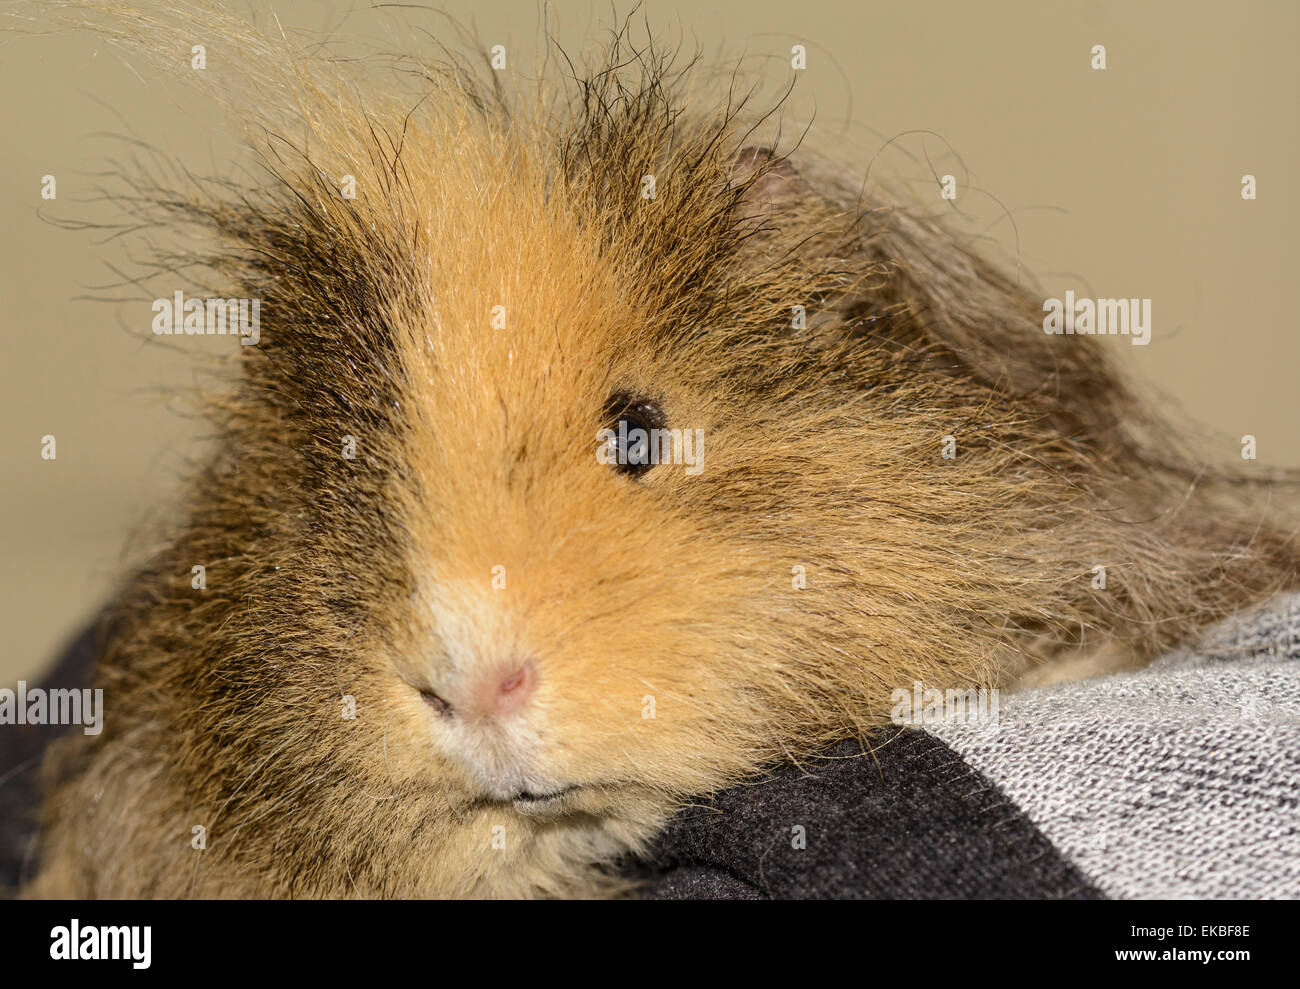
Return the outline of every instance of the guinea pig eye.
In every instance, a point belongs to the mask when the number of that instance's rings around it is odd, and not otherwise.
[[[621,473],[634,477],[644,474],[655,464],[653,434],[664,427],[664,415],[652,401],[623,394],[615,394],[606,404],[606,431],[602,434],[604,447],[602,461]]]

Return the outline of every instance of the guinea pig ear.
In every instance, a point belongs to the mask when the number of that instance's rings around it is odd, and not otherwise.
[[[740,228],[754,231],[761,226],[780,204],[799,197],[805,190],[804,183],[787,157],[778,155],[772,150],[755,146],[747,146],[736,152],[730,162],[729,187],[737,193],[732,215]]]

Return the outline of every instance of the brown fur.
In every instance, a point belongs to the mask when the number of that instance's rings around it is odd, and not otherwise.
[[[207,34],[228,37],[259,74],[249,88],[293,95],[250,119],[272,177],[250,188],[142,186],[130,203],[137,219],[196,222],[222,247],[205,258],[222,295],[264,299],[262,345],[242,349],[238,376],[216,407],[221,452],[190,488],[188,521],[120,599],[99,676],[109,709],[102,737],[73,739],[53,760],[40,872],[31,896],[507,896],[608,894],[623,888],[605,866],[644,843],[680,803],[882,723],[894,687],[996,685],[1033,663],[1100,648],[1141,662],[1218,618],[1295,582],[1297,550],[1288,519],[1274,520],[1264,490],[1200,470],[1135,405],[1090,338],[1044,335],[1039,303],[931,221],[859,193],[856,176],[799,151],[787,158],[751,148],[752,116],[699,103],[662,53],[615,38],[603,68],[524,98],[493,93],[462,74],[421,66],[424,102],[352,88],[354,71],[210,14]],[[663,464],[636,481],[596,462],[594,440],[611,394],[652,398],[673,427],[706,430],[705,470],[697,478]],[[422,701],[420,690],[528,654],[538,662],[538,695],[510,731],[448,722]],[[492,773],[514,767],[536,787],[583,784],[546,813],[493,798]],[[147,47],[157,23],[145,14],[103,14],[97,28],[117,41]],[[358,199],[338,196],[340,174],[357,176]],[[208,567],[206,591],[189,587],[194,564]],[[790,328],[794,304],[808,306],[808,328]],[[1109,568],[1108,589],[1092,589],[1093,566]],[[340,456],[343,435],[357,437],[357,460]],[[657,198],[640,197],[645,173],[657,176]],[[490,328],[494,305],[506,306],[507,329]],[[943,436],[956,437],[956,460],[940,457]],[[207,828],[206,850],[191,848],[193,826]],[[358,717],[342,718],[344,694],[356,697]]]

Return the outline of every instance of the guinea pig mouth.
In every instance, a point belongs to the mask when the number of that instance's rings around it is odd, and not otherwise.
[[[551,807],[562,798],[574,792],[580,788],[576,785],[571,785],[543,793],[522,790],[508,798],[518,810],[536,810]]]

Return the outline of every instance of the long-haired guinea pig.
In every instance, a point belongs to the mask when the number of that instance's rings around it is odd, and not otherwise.
[[[601,896],[627,890],[609,864],[643,847],[681,804],[887,723],[896,687],[990,687],[1092,655],[1137,665],[1224,615],[1296,582],[1298,546],[1271,490],[1193,462],[1155,417],[1142,413],[1089,335],[1044,333],[1042,303],[936,223],[863,181],[865,162],[833,167],[806,150],[753,139],[757,118],[702,92],[659,51],[614,39],[597,68],[510,92],[440,64],[414,73],[421,96],[357,84],[355,67],[203,14],[209,61],[245,75],[244,120],[266,177],[247,183],[137,180],[127,203],[138,223],[197,225],[211,250],[167,261],[191,296],[198,262],[212,275],[206,295],[260,302],[259,336],[242,340],[229,388],[213,400],[218,452],[185,493],[186,518],[112,608],[97,678],[107,705],[103,734],[64,741],[50,756],[38,870],[28,896]],[[176,35],[151,16],[114,11],[97,29],[143,52]]]

